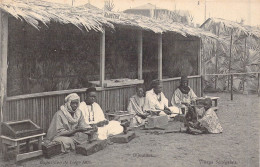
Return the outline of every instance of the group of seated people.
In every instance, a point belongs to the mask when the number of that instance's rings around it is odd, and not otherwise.
[[[177,115],[182,114],[186,117],[184,123],[187,128],[187,132],[190,132],[192,128],[200,130],[204,133],[221,133],[223,130],[220,124],[217,116],[215,112],[212,107],[212,102],[210,98],[205,98],[200,105],[191,104],[196,101],[197,97],[193,90],[188,86],[188,80],[187,76],[182,76],[179,87],[174,91],[171,101],[171,107],[168,106],[168,99],[164,95],[162,91],[162,82],[158,80],[153,80],[151,85],[151,89],[144,93],[144,89],[141,85],[136,88],[136,94],[130,98],[129,103],[127,110],[134,115],[133,120],[133,126],[137,127],[145,124],[146,118],[150,115],[150,111],[161,111],[158,115],[168,115],[169,118],[174,117]]]
[[[94,138],[100,140],[106,139],[110,136],[122,133],[124,129],[121,125],[119,121],[109,121],[105,118],[104,113],[100,106],[96,102],[96,88],[93,87],[86,90],[86,97],[84,101],[80,102],[80,97],[75,93],[68,95],[65,99],[65,104],[61,106],[59,110],[54,115],[48,130],[46,138],[47,141],[55,141],[61,143],[62,147],[62,152],[69,152],[70,150],[74,150],[76,145],[83,143],[89,140],[89,131],[95,132]],[[133,117],[132,126],[137,127],[145,124],[146,119],[151,113],[151,111],[159,111],[159,115],[168,115],[169,119],[179,114],[185,115],[185,119],[184,123],[188,132],[192,128],[200,129],[204,132],[213,133],[218,133],[222,132],[222,128],[215,113],[211,108],[211,99],[205,101],[204,110],[200,109],[198,110],[203,111],[199,115],[194,111],[194,107],[190,105],[193,99],[197,97],[193,91],[188,85],[188,81],[187,77],[181,77],[180,85],[174,93],[171,102],[172,106],[168,106],[168,100],[164,95],[162,91],[162,85],[161,81],[157,80],[152,81],[151,90],[148,90],[145,94],[143,86],[137,86],[135,95],[130,98],[127,110],[134,115]]]

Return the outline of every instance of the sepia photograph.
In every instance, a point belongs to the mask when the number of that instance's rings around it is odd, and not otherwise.
[[[260,123],[260,0],[0,0],[0,167],[171,167],[259,167]]]

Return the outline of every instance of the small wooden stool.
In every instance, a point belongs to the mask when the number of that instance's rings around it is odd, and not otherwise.
[[[39,134],[25,137],[20,138],[16,138],[16,139],[5,136],[2,135],[1,138],[2,139],[3,157],[5,157],[8,151],[8,146],[15,147],[15,158],[16,162],[26,159],[42,155],[42,143],[43,137],[45,134],[46,133],[41,133],[43,134]],[[30,151],[29,148],[30,140],[34,138],[36,138],[38,141],[38,150],[36,151],[29,152]],[[27,149],[28,152],[24,153],[20,154],[20,147],[21,141],[26,141],[26,145]]]

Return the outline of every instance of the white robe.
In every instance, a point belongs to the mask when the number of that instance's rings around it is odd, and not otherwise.
[[[104,115],[103,111],[99,105],[100,104],[95,103],[95,102],[91,105],[86,105],[86,103],[85,102],[81,102],[79,108],[81,110],[84,117],[86,123],[90,125],[93,124],[106,120]],[[107,139],[109,135],[115,135],[119,134],[123,132],[123,128],[118,121],[109,121],[109,124],[102,127],[98,127],[98,139],[103,140]]]
[[[152,89],[148,91],[147,90],[146,95],[144,107],[144,111],[155,110],[164,110],[165,107],[169,108],[172,113],[170,116],[171,117],[173,117],[180,113],[180,111],[177,107],[173,106],[172,107],[168,107],[168,100],[162,92],[160,94],[156,95],[153,89]],[[161,114],[159,115],[166,115],[163,111],[159,113]]]

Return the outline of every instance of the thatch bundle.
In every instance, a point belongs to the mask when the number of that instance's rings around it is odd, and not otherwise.
[[[190,27],[186,25],[178,23],[165,20],[157,20],[150,18],[142,16],[122,13],[120,12],[111,12],[85,6],[74,7],[69,5],[47,2],[39,0],[3,0],[0,5],[0,9],[8,13],[17,19],[23,20],[38,29],[40,28],[40,22],[47,26],[52,21],[58,22],[62,24],[72,24],[82,30],[86,30],[88,31],[92,29],[96,31],[104,31],[104,26],[114,28],[114,25],[119,25],[132,26],[134,27],[152,31],[156,33],[170,32],[174,32],[180,34],[184,36],[189,36],[187,35],[202,37],[204,36],[212,38],[217,38],[216,36],[210,33],[197,28]]]
[[[220,31],[220,33],[227,32],[231,33],[231,32],[237,36],[251,36],[255,38],[260,38],[260,30],[254,27],[243,25],[236,22],[223,19],[219,18],[210,18],[206,20],[201,26],[204,30],[210,31],[215,30],[215,34],[216,32],[216,27],[218,27],[218,31]]]

